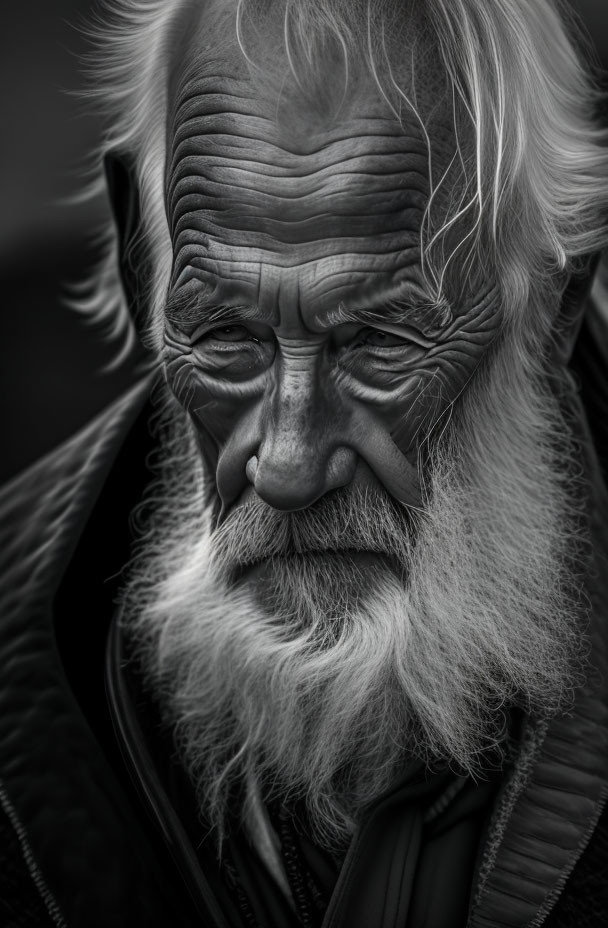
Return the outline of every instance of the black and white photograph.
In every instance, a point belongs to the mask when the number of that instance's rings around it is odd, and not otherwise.
[[[608,0],[22,0],[1,9],[0,268],[3,298],[0,487],[0,928],[604,928],[608,923]]]

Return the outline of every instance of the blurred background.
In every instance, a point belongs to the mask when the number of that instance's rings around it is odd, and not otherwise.
[[[85,170],[98,143],[100,127],[76,93],[85,86],[81,58],[88,44],[82,29],[95,5],[85,0],[8,0],[0,5],[0,262],[2,317],[0,344],[0,420],[2,424],[0,484],[62,441],[104,407],[130,379],[132,364],[129,360],[109,373],[105,368],[116,350],[89,321],[67,307],[65,299],[70,284],[87,278],[97,258],[96,235],[108,212],[104,197],[70,205],[70,199],[83,190]]]
[[[0,415],[2,424],[1,483],[69,436],[109,402],[130,380],[134,360],[129,359],[111,372],[103,370],[114,351],[95,327],[65,305],[66,285],[86,278],[96,258],[95,236],[108,210],[103,198],[69,206],[67,201],[83,187],[83,166],[97,145],[100,128],[75,93],[85,86],[80,59],[87,45],[82,28],[94,5],[86,0],[21,0],[11,3],[5,0],[0,13],[0,265],[2,312],[0,347]],[[587,26],[598,59],[608,68],[608,0],[572,0]]]

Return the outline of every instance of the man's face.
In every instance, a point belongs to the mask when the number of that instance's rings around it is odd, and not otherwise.
[[[421,227],[430,195],[429,154],[421,122],[405,105],[400,123],[368,77],[357,80],[338,106],[312,103],[294,89],[273,91],[274,83],[253,79],[227,55],[200,75],[182,80],[175,94],[167,178],[167,205],[174,246],[174,266],[166,313],[166,365],[169,384],[194,419],[207,468],[214,475],[220,519],[254,494],[275,510],[300,511],[339,487],[354,485],[383,490],[396,500],[417,507],[422,503],[416,469],[421,449],[432,427],[467,383],[498,327],[497,294],[490,280],[474,289],[461,280],[459,292],[437,295],[425,277],[421,253]],[[431,142],[434,179],[449,168],[456,150],[449,116],[434,112]]]

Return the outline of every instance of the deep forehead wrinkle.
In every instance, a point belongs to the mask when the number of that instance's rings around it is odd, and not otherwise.
[[[426,136],[420,122],[414,114],[404,110],[400,122],[379,95],[370,91],[361,94],[346,104],[328,120],[304,114],[301,110],[282,110],[279,102],[260,97],[245,80],[227,76],[217,73],[191,79],[182,86],[176,99],[172,124],[172,150],[174,158],[179,147],[193,138],[206,136],[232,137],[236,145],[241,134],[245,133],[247,140],[255,140],[297,157],[316,154],[337,142],[359,137],[372,136],[379,139],[396,140],[403,138],[416,150],[426,150]]]
[[[363,100],[360,115],[297,136],[266,112],[266,104],[250,96],[246,86],[243,97],[213,93],[191,94],[180,108],[180,119],[176,121],[167,181],[168,210],[175,241],[189,230],[213,236],[218,229],[238,230],[243,244],[262,243],[268,238],[289,246],[305,246],[316,234],[320,239],[337,238],[336,221],[348,215],[348,234],[354,238],[392,236],[404,231],[415,234],[428,197],[427,150],[422,131],[414,118],[403,127],[389,114],[378,114],[375,102]]]

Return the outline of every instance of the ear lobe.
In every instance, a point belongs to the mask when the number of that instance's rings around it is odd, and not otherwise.
[[[141,219],[139,197],[134,169],[128,161],[116,153],[108,153],[104,159],[104,169],[110,205],[116,228],[118,241],[120,277],[130,313],[135,321],[139,308],[138,299],[142,291],[141,282],[143,267],[143,258],[140,239]]]
[[[591,256],[583,273],[571,277],[563,293],[559,312],[553,331],[553,355],[558,364],[567,365],[571,358],[581,326],[588,296],[592,286],[599,259],[599,253]]]

